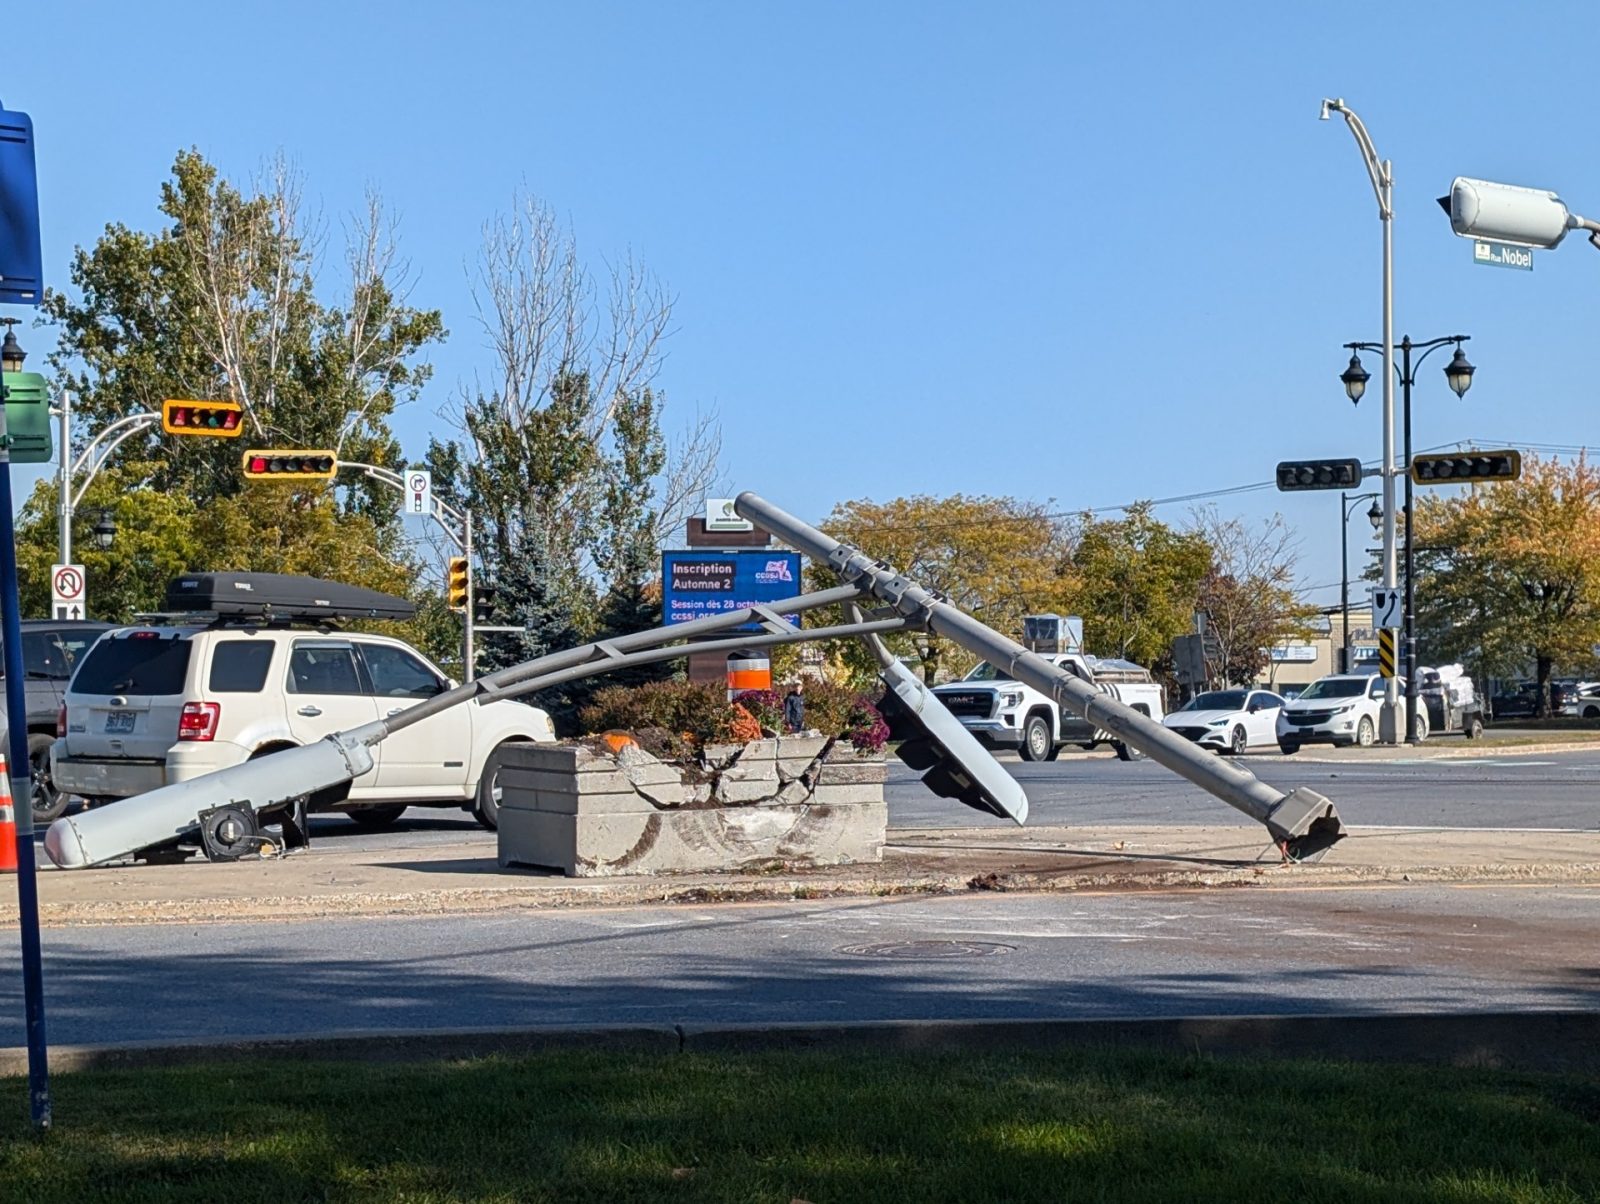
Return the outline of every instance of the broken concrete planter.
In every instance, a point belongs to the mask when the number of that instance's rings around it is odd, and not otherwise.
[[[882,795],[885,767],[881,755],[858,755],[849,744],[818,736],[793,736],[705,748],[698,768],[684,770],[631,746],[614,756],[579,745],[519,744],[508,746],[501,771],[498,828],[499,864],[560,868],[569,877],[723,871],[777,861],[805,866],[881,861],[887,817]]]

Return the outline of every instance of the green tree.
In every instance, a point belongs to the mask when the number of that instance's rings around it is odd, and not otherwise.
[[[1463,661],[1485,676],[1515,676],[1533,667],[1539,688],[1539,714],[1549,714],[1549,682],[1555,668],[1592,668],[1600,635],[1600,478],[1582,455],[1570,464],[1528,456],[1518,480],[1471,488],[1465,493],[1446,496],[1420,492],[1417,501],[1417,613],[1421,652],[1431,661]]]
[[[1150,503],[1140,503],[1117,519],[1098,519],[1084,513],[1070,535],[1071,548],[1067,560],[1072,574],[1071,609],[1084,618],[1085,641],[1090,650],[1102,655],[1124,657],[1153,668],[1169,663],[1173,639],[1192,630],[1193,616],[1201,585],[1213,564],[1213,550],[1203,533],[1176,529],[1154,518]]]
[[[1020,638],[1022,615],[1051,608],[1065,596],[1069,582],[1063,578],[1059,534],[1046,505],[1014,499],[956,494],[941,498],[925,495],[897,498],[880,504],[866,499],[838,503],[822,525],[829,534],[891,564],[911,578],[1001,632]],[[886,640],[896,655],[917,657],[924,680],[931,683],[943,676],[965,672],[973,663],[972,656],[943,638],[923,633],[897,633]],[[826,655],[840,663],[841,675],[857,685],[873,678],[877,668],[858,641],[850,640],[827,650]],[[837,584],[825,570],[814,570],[811,579],[817,587]]]

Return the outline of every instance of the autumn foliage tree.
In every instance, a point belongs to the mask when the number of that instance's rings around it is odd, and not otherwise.
[[[1554,669],[1592,666],[1600,636],[1600,476],[1582,455],[1570,463],[1527,455],[1520,479],[1475,487],[1455,495],[1419,494],[1416,539],[1418,626],[1425,660],[1464,661],[1488,676],[1514,676],[1532,666],[1538,683],[1540,714],[1549,714],[1549,682]]]

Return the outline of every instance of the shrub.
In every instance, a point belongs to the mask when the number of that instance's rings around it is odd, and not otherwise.
[[[746,691],[742,693],[736,699],[737,703],[750,713],[763,731],[770,734],[782,734],[785,730],[783,715],[783,700],[779,693],[771,689]]]

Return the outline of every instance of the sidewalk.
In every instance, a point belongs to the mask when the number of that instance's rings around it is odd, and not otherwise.
[[[41,871],[39,881],[41,922],[47,926],[310,919],[333,916],[437,915],[573,907],[955,893],[977,890],[1055,891],[1242,887],[1271,888],[1431,881],[1600,883],[1600,832],[1398,829],[1355,829],[1318,864],[1284,865],[1258,824],[1172,827],[891,829],[883,863],[807,870],[774,867],[768,872],[640,878],[574,879],[523,869],[501,871],[484,839],[418,848],[354,852],[326,842],[281,860]],[[0,923],[16,923],[15,892],[0,892]]]

